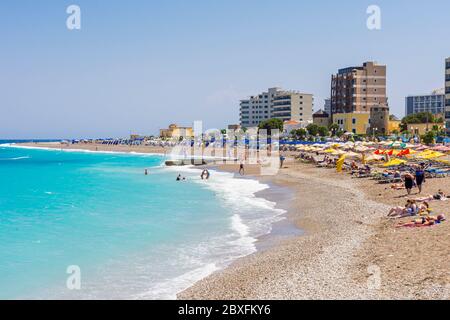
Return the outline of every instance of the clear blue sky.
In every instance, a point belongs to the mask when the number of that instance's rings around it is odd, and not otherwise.
[[[370,59],[388,65],[388,91],[392,112],[400,116],[404,114],[404,97],[409,94],[427,93],[444,85],[444,59],[450,55],[450,0],[415,1],[397,0],[326,0],[311,1],[289,0],[192,0],[188,1],[56,0],[17,0],[0,2],[0,138],[53,138],[126,136],[131,132],[151,134],[173,122],[188,125],[194,120],[203,120],[207,128],[223,128],[226,124],[238,122],[238,99],[274,86],[314,93],[318,109],[330,92],[330,76],[339,68],[359,64]],[[366,27],[366,10],[369,4],[378,4],[382,11],[382,30],[370,32]],[[70,32],[66,27],[66,8],[71,4],[80,5],[82,12],[82,30]]]

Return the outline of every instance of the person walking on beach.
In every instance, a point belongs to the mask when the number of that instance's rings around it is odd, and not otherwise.
[[[244,165],[242,161],[240,163],[239,174],[242,176],[245,174]]]
[[[410,172],[406,173],[404,177],[405,189],[407,190],[407,194],[410,195],[414,184],[414,177]]]
[[[417,186],[419,190],[419,194],[423,193],[422,192],[422,186],[424,182],[425,184],[425,175],[424,166],[421,164],[422,165],[418,166],[415,172],[415,178]]]
[[[280,155],[280,168],[283,168],[284,162],[286,158],[282,155]]]

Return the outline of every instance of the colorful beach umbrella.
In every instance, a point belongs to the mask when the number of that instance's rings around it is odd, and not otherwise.
[[[446,156],[446,155],[440,152],[432,152],[422,158],[427,159],[434,159]]]
[[[336,163],[337,164],[336,169],[336,170],[338,173],[342,172],[343,165],[345,161],[346,157],[345,155],[346,154],[342,155]]]
[[[399,159],[394,159],[390,161],[383,165],[385,167],[389,167],[401,165],[407,163],[407,161]]]

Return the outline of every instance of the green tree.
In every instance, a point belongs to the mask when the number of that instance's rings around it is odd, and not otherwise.
[[[318,134],[322,137],[330,136],[329,135],[329,131],[327,127],[322,126],[318,128]]]
[[[409,133],[408,126],[408,124],[403,122],[399,125],[400,129],[400,132],[403,133]]]
[[[435,131],[431,130],[432,131],[428,131],[425,135],[422,135],[421,138],[422,142],[428,145],[430,145],[434,143],[437,135]]]
[[[437,133],[439,133],[441,131],[439,125],[433,125],[432,130],[436,132]]]
[[[338,124],[334,123],[329,126],[329,130],[331,131],[332,136],[335,136],[337,132],[338,132],[340,128]]]
[[[336,136],[340,138],[341,137],[343,136],[345,132],[343,131],[345,130],[340,129],[338,131],[337,129]]]
[[[306,129],[307,129],[308,133],[312,136],[317,136],[319,133],[319,126],[315,124],[309,124]]]
[[[304,140],[308,133],[307,132],[304,128],[300,128],[300,129],[293,130],[291,133],[291,137],[294,139],[299,140]]]
[[[402,119],[402,124],[416,124],[431,123],[435,123],[436,121],[441,119],[436,119],[434,115],[432,113],[428,112],[420,112],[422,113],[418,113],[412,114],[407,116]]]
[[[283,132],[284,127],[283,125],[283,121],[279,119],[270,119],[260,123],[258,127],[260,131],[261,130],[263,129],[267,130],[267,134],[270,135],[271,135],[272,131],[278,129],[280,133]]]

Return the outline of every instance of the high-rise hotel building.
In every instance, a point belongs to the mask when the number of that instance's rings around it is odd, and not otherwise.
[[[373,107],[384,106],[388,106],[388,101],[386,93],[386,65],[379,65],[374,62],[365,62],[363,66],[340,69],[337,74],[332,75],[331,86],[331,114],[341,113],[370,112]]]
[[[274,118],[284,121],[294,121],[302,123],[312,122],[313,106],[313,95],[296,91],[286,91],[279,88],[269,88],[268,91],[241,101],[240,102],[240,123],[242,127],[256,127],[263,121]]]
[[[445,69],[445,111],[446,125],[447,135],[450,135],[450,58],[446,58]]]
[[[405,112],[406,116],[413,114],[424,112],[429,112],[433,114],[444,114],[445,104],[445,97],[444,93],[439,90],[435,90],[432,94],[428,95],[422,95],[410,96],[406,97],[405,102]]]

